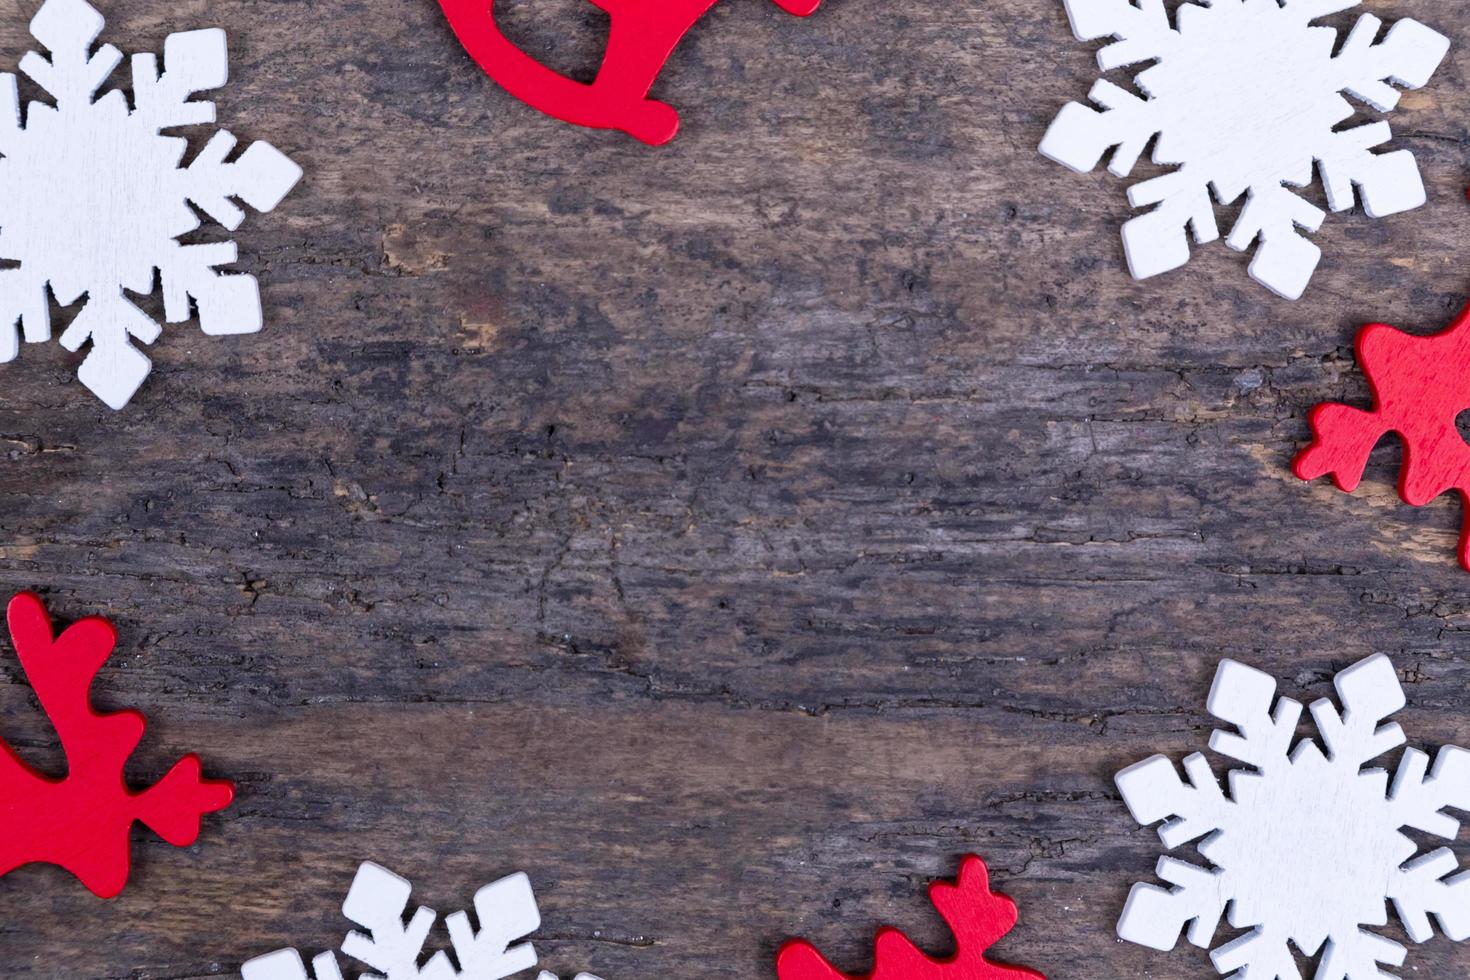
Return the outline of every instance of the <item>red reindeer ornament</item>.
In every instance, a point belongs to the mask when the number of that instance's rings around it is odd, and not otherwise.
[[[1015,903],[1006,896],[990,891],[988,869],[979,857],[972,855],[963,859],[957,883],[937,882],[930,886],[930,899],[953,932],[957,949],[951,957],[940,959],[927,956],[895,928],[883,928],[876,937],[874,970],[862,977],[845,974],[832,965],[812,945],[803,940],[790,940],[780,949],[777,960],[778,980],[1046,980],[1041,974],[1028,968],[1001,964],[985,957],[988,948],[1013,929],[1019,919]]]
[[[145,733],[145,719],[135,711],[100,713],[89,702],[93,678],[113,651],[117,636],[110,624],[99,618],[82,619],[57,636],[42,603],[33,593],[20,593],[8,605],[8,623],[14,646],[26,675],[64,750],[68,772],[57,780],[36,771],[0,740],[0,876],[31,862],[53,863],[72,873],[99,897],[111,898],[121,891],[129,875],[129,835],[134,822],[142,822],[175,847],[192,845],[199,835],[201,815],[226,808],[233,799],[232,783],[202,778],[199,756],[186,754],[152,788],[131,792],[124,780],[124,767]]]
[[[492,0],[440,0],[440,4],[462,45],[487,74],[519,100],[551,116],[584,127],[620,130],[643,142],[656,145],[670,141],[678,131],[679,117],[674,107],[646,97],[657,76],[683,36],[712,7],[717,0],[591,0],[611,17],[607,48],[596,79],[590,84],[579,83],[541,64],[507,38],[496,23]],[[781,8],[799,17],[814,13],[821,0],[774,0]]]
[[[1470,571],[1470,447],[1457,429],[1457,416],[1470,407],[1470,310],[1468,306],[1448,329],[1429,336],[1412,336],[1385,324],[1370,324],[1360,332],[1357,342],[1358,359],[1372,384],[1373,406],[1367,410],[1338,403],[1321,403],[1309,413],[1315,441],[1295,460],[1294,472],[1305,481],[1329,474],[1338,488],[1349,493],[1358,486],[1373,448],[1390,432],[1398,434],[1404,444],[1398,495],[1411,506],[1421,506],[1447,492],[1457,491],[1466,509],[1459,547],[1460,565]]]

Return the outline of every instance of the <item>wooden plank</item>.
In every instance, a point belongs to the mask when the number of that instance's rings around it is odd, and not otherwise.
[[[1034,152],[1050,116],[1091,84],[1092,50],[1073,42],[1060,3],[894,4],[835,0],[806,22],[753,0],[729,0],[693,31],[655,90],[682,110],[683,132],[661,150],[553,122],[508,99],[459,51],[434,4],[108,1],[109,39],[130,51],[156,49],[169,30],[218,25],[230,30],[234,81],[219,97],[221,122],[243,140],[268,138],[305,167],[308,178],[280,208],[241,230],[242,268],[262,276],[267,328],[257,337],[209,338],[176,326],[149,350],[156,372],[125,413],[111,414],[74,381],[75,355],[37,344],[6,368],[0,417],[0,587],[39,589],[61,620],[101,612],[117,622],[123,647],[99,677],[99,701],[144,708],[153,726],[135,775],[143,779],[189,748],[241,784],[240,801],[184,853],[139,834],[137,875],[120,900],[102,904],[57,869],[32,867],[0,881],[0,959],[6,976],[181,978],[227,975],[244,959],[290,942],[313,952],[341,938],[340,902],[359,859],[378,859],[414,881],[420,900],[448,913],[494,876],[526,869],[544,900],[546,966],[619,977],[768,977],[778,942],[802,934],[857,970],[880,921],[941,949],[946,940],[921,888],[975,850],[1022,908],[1021,926],[994,951],[1061,979],[1208,973],[1204,953],[1155,954],[1112,939],[1128,883],[1150,874],[1158,841],[1129,822],[1110,775],[1156,750],[1181,755],[1204,744],[1208,680],[1223,655],[1274,673],[1292,697],[1324,696],[1332,672],[1374,651],[1392,654],[1407,684],[1411,739],[1465,741],[1470,580],[1454,563],[1455,507],[1406,508],[1392,492],[1398,450],[1382,449],[1357,496],[1295,481],[1288,470],[1315,401],[1364,398],[1350,339],[1366,320],[1438,330],[1464,302],[1465,150],[1470,103],[1457,55],[1393,117],[1399,144],[1418,153],[1432,204],[1386,220],[1334,215],[1317,238],[1327,255],[1303,302],[1281,302],[1246,277],[1242,258],[1215,244],[1181,272],[1142,284],[1128,279],[1116,228],[1129,212],[1120,180],[1070,174]],[[594,59],[596,22],[571,0],[515,12],[518,35],[565,66]],[[58,761],[13,660],[3,658],[1,726],[38,763]],[[1464,973],[1465,953],[1441,939],[1411,953],[1421,976]],[[1460,11],[1446,0],[1371,4],[1452,32]],[[5,65],[25,51],[29,4],[11,4],[0,26]]]

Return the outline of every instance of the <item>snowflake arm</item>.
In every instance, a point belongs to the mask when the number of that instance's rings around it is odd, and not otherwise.
[[[263,322],[258,282],[253,276],[242,274],[220,274],[216,267],[235,262],[238,248],[231,242],[194,245],[178,245],[168,252],[161,266],[161,279],[167,322],[174,323],[186,320],[192,315],[191,297],[197,306],[201,330],[208,335],[240,334],[258,332]]]
[[[0,363],[12,361],[19,353],[19,339],[15,327],[20,324],[27,342],[43,342],[52,336],[45,276],[34,268],[13,268],[0,271]],[[16,75],[9,73],[0,73],[0,156],[9,154],[23,137]],[[4,229],[0,227],[0,257],[13,258],[6,249]]]
[[[1454,841],[1459,832],[1460,822],[1443,811],[1451,809],[1470,812],[1470,753],[1455,746],[1445,746],[1435,758],[1433,772],[1429,773],[1429,755],[1413,748],[1404,753],[1389,794],[1395,823]],[[1470,938],[1470,871],[1447,878],[1459,869],[1453,852],[1444,847],[1419,858],[1398,870],[1388,895],[1412,940],[1422,944],[1434,935],[1428,916],[1433,914],[1448,937],[1457,942]]]
[[[1417,943],[1427,942],[1435,934],[1429,919],[1432,914],[1448,938],[1457,942],[1470,938],[1470,871],[1452,874],[1459,870],[1458,860],[1449,848],[1441,848],[1418,858],[1400,870],[1389,883],[1387,894],[1411,939]]]
[[[187,169],[187,196],[229,231],[236,230],[245,219],[245,212],[231,202],[230,197],[238,197],[258,211],[267,212],[274,209],[303,175],[300,168],[268,143],[255,142],[235,161],[226,163],[226,157],[237,144],[232,134],[221,130],[214,136]]]
[[[1399,980],[1396,976],[1380,969],[1380,965],[1399,967],[1406,961],[1407,951],[1401,944],[1364,930],[1359,930],[1349,943],[1339,944],[1330,941],[1314,980]]]
[[[170,34],[165,41],[163,54],[167,71],[160,75],[156,56],[150,53],[135,54],[130,62],[134,93],[134,114],[140,124],[159,130],[180,126],[213,123],[216,117],[216,106],[209,100],[190,101],[193,94],[222,87],[228,80],[228,54],[226,33],[219,29],[206,29]],[[180,140],[181,153],[184,141]]]
[[[1177,171],[1134,186],[1129,192],[1130,203],[1135,207],[1158,206],[1127,221],[1122,228],[1124,250],[1131,268],[1137,270],[1175,268],[1188,260],[1189,252],[1186,229],[1192,230],[1195,241],[1202,244],[1218,239],[1219,231],[1207,184],[1193,179],[1187,165]]]
[[[1375,43],[1382,28],[1382,20],[1371,14],[1364,14],[1358,19],[1333,61],[1341,87],[1380,112],[1387,112],[1397,107],[1401,94],[1395,85],[1410,89],[1418,89],[1426,85],[1447,54],[1450,44],[1448,38],[1416,21],[1407,19],[1396,22],[1381,42]],[[1343,9],[1356,5],[1338,1],[1334,6]]]
[[[1330,209],[1341,212],[1356,204],[1355,184],[1360,191],[1365,213],[1375,219],[1420,207],[1428,199],[1414,155],[1406,149],[1380,155],[1369,151],[1391,140],[1389,123],[1380,121],[1332,133],[1317,154]],[[1448,52],[1449,39],[1419,23],[1408,19],[1395,23],[1381,43],[1374,43],[1383,24],[1377,17],[1366,13],[1357,21],[1333,62],[1341,88],[1383,113],[1396,108],[1401,95],[1395,84],[1413,90],[1424,86]],[[1352,108],[1344,102],[1341,122],[1351,116]]]
[[[197,302],[200,329],[207,335],[245,334],[260,331],[263,321],[258,282],[253,275],[219,273],[216,267],[235,262],[238,253],[233,242],[203,245],[174,244],[160,263],[166,318],[171,323],[186,321],[191,315],[190,296]],[[255,142],[233,163],[225,159],[237,143],[229,132],[217,133],[186,170],[187,197],[228,230],[238,229],[246,214],[230,200],[235,195],[259,212],[272,211],[302,176],[301,169],[267,142]]]
[[[1075,102],[1066,105],[1046,133],[1040,148],[1042,155],[1077,172],[1091,172],[1108,150],[1116,147],[1108,171],[1119,177],[1128,176],[1161,124],[1149,101],[1107,80],[1098,79],[1088,96],[1103,111]],[[1163,0],[1144,0],[1140,8],[1129,0],[1063,0],[1076,38],[1085,42],[1105,37],[1116,39],[1098,52],[1098,61],[1103,72],[1165,55],[1180,38],[1170,25]]]
[[[1300,702],[1286,698],[1275,699],[1276,683],[1269,675],[1234,661],[1224,659],[1218,667],[1207,704],[1210,714],[1235,726],[1239,734],[1216,730],[1211,736],[1210,747],[1213,751],[1245,763],[1262,773],[1284,766],[1302,709]]]
[[[151,361],[131,343],[135,338],[146,344],[156,340],[162,331],[157,323],[143,313],[119,292],[115,294],[93,296],[58,339],[63,348],[74,353],[90,340],[91,348],[78,371],[78,378],[107,404],[116,410],[126,405],[151,370]]]
[[[329,952],[322,953],[313,959],[310,972],[296,949],[283,949],[253,959],[243,964],[241,970],[242,980],[343,980],[342,976],[334,955]]]
[[[20,141],[24,139],[20,109],[17,78],[12,72],[0,73],[0,155],[7,155],[15,150]]]
[[[1370,151],[1392,138],[1388,123],[1381,121],[1333,133],[1318,154],[1320,172],[1330,208],[1336,212],[1352,208],[1360,196],[1367,216],[1378,218],[1419,207],[1426,201],[1426,194],[1416,160],[1408,150],[1379,154]]]
[[[1196,753],[1183,760],[1189,783],[1182,781],[1170,760],[1162,755],[1152,757],[1117,774],[1116,782],[1130,813],[1140,825],[1147,826],[1164,820],[1158,832],[1166,848],[1173,849],[1217,831],[1224,823],[1230,805],[1204,756]]]
[[[1099,79],[1089,93],[1089,100],[1102,107],[1101,111],[1076,102],[1064,106],[1047,131],[1039,150],[1044,156],[1078,173],[1086,173],[1094,169],[1108,150],[1116,147],[1108,168],[1116,177],[1128,176],[1157,130],[1149,121],[1150,109],[1148,101],[1105,79]]]
[[[18,323],[27,342],[38,342],[50,339],[51,327],[45,279],[29,269],[14,268],[0,270],[0,333],[0,363],[11,361],[18,357],[20,335],[16,328]],[[4,234],[0,231],[0,254],[3,254]]]
[[[1453,841],[1459,832],[1460,822],[1442,811],[1451,808],[1462,811],[1470,811],[1470,752],[1455,746],[1446,746],[1440,750],[1435,760],[1432,774],[1427,775],[1429,755],[1413,748],[1405,752],[1390,791],[1394,817],[1400,826],[1407,826]]]
[[[1331,700],[1323,699],[1311,704],[1311,715],[1332,760],[1358,767],[1405,743],[1405,733],[1397,723],[1380,724],[1405,706],[1406,700],[1391,660],[1382,654],[1360,662],[1337,674],[1333,682],[1344,708],[1341,714]]]
[[[481,887],[474,897],[475,912],[481,927],[478,933],[473,932],[468,915],[461,910],[447,917],[446,925],[465,980],[498,980],[535,967],[538,956],[530,943],[513,945],[514,941],[535,931],[540,925],[540,916],[529,878],[522,872]]]
[[[1211,960],[1219,974],[1228,974],[1240,980],[1251,980],[1256,977],[1269,978],[1273,980],[1300,980],[1300,974],[1297,970],[1287,936],[1275,930],[1256,929],[1225,944],[1211,953]]]
[[[454,978],[454,971],[443,951],[436,953],[421,970],[417,964],[424,944],[436,920],[436,912],[420,906],[406,925],[403,917],[410,899],[411,883],[378,865],[368,862],[362,865],[355,877],[343,906],[343,915],[369,932],[350,932],[342,944],[343,953],[364,963],[383,974],[386,980],[436,980]]]
[[[70,109],[75,104],[90,104],[96,92],[123,60],[122,52],[110,44],[105,44],[94,54],[90,54],[91,47],[102,32],[105,22],[101,14],[83,0],[48,0],[31,21],[30,32],[52,55],[49,60],[34,52],[26,53],[19,65],[20,69],[53,96],[59,109]]]
[[[1136,883],[1131,890],[1116,930],[1120,938],[1161,951],[1172,951],[1185,928],[1189,942],[1198,947],[1209,947],[1229,898],[1222,881],[1223,872],[1207,870],[1191,863],[1165,857],[1160,859],[1155,871],[1160,879],[1175,886],[1170,889],[1147,883]]]
[[[1098,51],[1098,64],[1105,71],[1167,56],[1181,38],[1169,23],[1168,13],[1163,0],[1142,0],[1137,6],[1130,0],[1063,0],[1075,36],[1081,41],[1091,41],[1106,37],[1115,39]]]
[[[1325,217],[1324,212],[1277,183],[1249,189],[1246,204],[1226,240],[1226,245],[1236,251],[1246,251],[1259,242],[1249,268],[1249,275],[1278,294],[1288,298],[1299,297],[1321,260],[1321,249],[1299,232],[1317,232]]]
[[[1189,783],[1183,782],[1167,756],[1155,756],[1120,772],[1115,781],[1134,820],[1145,827],[1164,820],[1158,835],[1169,850],[1218,832],[1227,823],[1230,804],[1203,755],[1194,753],[1183,761]],[[1156,867],[1159,878],[1175,886],[1172,890],[1141,882],[1133,887],[1118,926],[1119,937],[1160,950],[1171,950],[1187,923],[1189,941],[1198,947],[1209,945],[1228,900],[1219,873],[1164,856]]]

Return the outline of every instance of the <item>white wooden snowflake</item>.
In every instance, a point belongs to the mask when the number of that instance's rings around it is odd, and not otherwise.
[[[1199,839],[1198,850],[1212,867],[1162,857],[1156,873],[1174,888],[1135,884],[1117,928],[1121,938],[1160,950],[1172,950],[1186,924],[1192,944],[1208,947],[1228,904],[1230,926],[1250,931],[1212,951],[1215,968],[1242,980],[1300,979],[1290,946],[1311,957],[1324,949],[1316,980],[1375,980],[1390,977],[1379,965],[1401,966],[1407,952],[1402,945],[1364,929],[1386,925],[1390,901],[1411,940],[1420,944],[1433,936],[1430,914],[1452,941],[1470,939],[1470,872],[1457,873],[1458,859],[1447,847],[1420,856],[1404,827],[1454,840],[1460,825],[1445,809],[1470,810],[1470,752],[1451,746],[1440,749],[1430,773],[1428,755],[1412,748],[1404,751],[1391,786],[1386,770],[1363,767],[1406,741],[1398,724],[1383,722],[1406,704],[1390,659],[1380,654],[1340,672],[1334,681],[1344,711],[1323,698],[1309,708],[1325,749],[1308,738],[1291,748],[1302,706],[1289,698],[1276,699],[1272,677],[1228,659],[1220,664],[1208,701],[1210,714],[1234,726],[1240,734],[1216,730],[1209,747],[1250,767],[1229,771],[1227,797],[1203,754],[1185,758],[1186,784],[1168,758],[1158,755],[1118,773],[1117,784],[1135,820],[1144,825],[1166,820],[1158,833],[1169,850]]]
[[[1157,60],[1133,78],[1143,97],[1107,80],[1097,80],[1088,98],[1102,110],[1074,102],[1062,108],[1040,146],[1042,155],[1082,173],[1092,170],[1113,146],[1110,172],[1127,177],[1155,134],[1154,162],[1178,168],[1128,189],[1133,207],[1157,206],[1123,224],[1123,245],[1134,278],[1147,278],[1184,265],[1190,256],[1186,225],[1201,245],[1219,238],[1214,205],[1247,201],[1225,242],[1241,252],[1259,241],[1249,275],[1286,299],[1301,297],[1320,259],[1320,249],[1297,230],[1317,231],[1326,214],[1287,188],[1311,184],[1315,160],[1333,212],[1354,206],[1356,185],[1368,216],[1381,217],[1417,207],[1427,199],[1417,164],[1410,151],[1372,152],[1393,135],[1384,120],[1338,130],[1356,111],[1344,91],[1383,113],[1395,108],[1400,94],[1389,82],[1415,89],[1426,84],[1448,51],[1448,39],[1418,22],[1400,19],[1380,41],[1381,20],[1364,13],[1336,52],[1337,31],[1311,24],[1314,20],[1358,6],[1359,0],[1197,0],[1179,6],[1173,27],[1162,0],[1063,0],[1078,39],[1117,38],[1098,53],[1102,71]]]
[[[525,874],[514,874],[480,888],[474,897],[474,907],[480,930],[475,932],[465,911],[453,913],[445,919],[458,970],[442,950],[420,965],[424,945],[437,919],[435,912],[421,906],[404,925],[412,887],[408,881],[372,862],[361,864],[342,908],[345,916],[368,932],[349,932],[340,951],[376,972],[361,974],[362,980],[500,980],[536,967],[538,957],[531,943],[513,944],[540,927],[540,915],[529,880]],[[244,980],[343,980],[335,954],[327,952],[314,957],[310,974],[296,949],[284,949],[253,959],[241,966]]]
[[[13,266],[0,272],[0,362],[18,355],[17,321],[28,342],[46,341],[51,333],[47,284],[59,305],[70,306],[86,295],[85,303],[60,338],[61,345],[74,352],[90,339],[92,347],[78,370],[79,379],[113,409],[123,408],[147,376],[152,364],[131,342],[151,343],[162,332],[124,293],[152,294],[159,269],[166,321],[189,320],[192,296],[203,332],[214,335],[255,332],[263,325],[258,283],[251,275],[221,275],[216,267],[236,261],[235,243],[182,244],[177,239],[201,227],[192,203],[230,231],[238,228],[246,215],[230,198],[238,198],[259,211],[271,211],[300,179],[302,170],[268,143],[256,142],[232,162],[235,137],[220,130],[185,167],[186,140],[160,130],[215,121],[214,104],[189,99],[194,93],[224,85],[229,74],[225,33],[217,29],[171,34],[164,43],[164,73],[151,53],[134,55],[131,62],[132,106],[120,89],[96,95],[123,57],[111,44],[91,51],[105,24],[101,15],[84,0],[45,0],[29,27],[51,58],[30,51],[19,68],[50,95],[54,103],[30,102],[22,123],[15,75],[0,74],[0,254]]]

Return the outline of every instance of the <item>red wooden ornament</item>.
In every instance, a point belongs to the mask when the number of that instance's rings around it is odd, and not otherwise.
[[[717,0],[591,0],[610,16],[610,32],[605,54],[596,79],[590,84],[580,83],[543,65],[503,35],[495,20],[492,0],[440,0],[441,6],[462,45],[486,73],[519,100],[551,116],[584,127],[620,130],[643,142],[656,145],[670,141],[678,131],[679,114],[668,104],[647,98],[648,91],[682,38]],[[783,10],[800,17],[815,12],[821,0],[774,0]]]
[[[1330,474],[1338,488],[1349,493],[1358,486],[1371,451],[1387,432],[1397,432],[1404,445],[1398,492],[1406,503],[1419,507],[1449,490],[1458,490],[1463,504],[1470,507],[1470,447],[1457,429],[1456,416],[1470,406],[1470,310],[1468,306],[1448,329],[1434,335],[1417,337],[1383,324],[1372,324],[1360,331],[1357,341],[1358,359],[1369,378],[1374,398],[1373,408],[1367,411],[1334,402],[1317,405],[1309,415],[1315,441],[1295,459],[1294,472],[1304,481]],[[1467,511],[1460,535],[1459,554],[1460,565],[1470,571],[1470,515]]]
[[[997,964],[983,956],[987,949],[1012,929],[1018,920],[1015,903],[1004,895],[990,891],[987,867],[980,858],[972,855],[963,859],[957,883],[937,882],[930,886],[930,900],[949,926],[956,939],[956,954],[941,961],[926,956],[898,930],[885,927],[876,936],[874,969],[862,980],[1045,980],[1042,974],[1027,968]],[[806,940],[787,941],[778,954],[777,969],[779,980],[861,980],[857,976],[840,973]]]
[[[110,898],[121,892],[130,871],[129,836],[133,821],[143,822],[170,844],[186,847],[197,840],[201,815],[227,807],[235,790],[230,782],[202,779],[199,756],[186,754],[152,788],[133,794],[124,783],[124,766],[145,732],[145,719],[135,711],[101,714],[91,706],[89,692],[94,677],[115,646],[116,632],[100,617],[80,620],[57,637],[40,598],[23,592],[10,601],[7,612],[10,633],[21,664],[62,745],[68,763],[68,775],[57,781],[33,770],[2,740],[0,760],[0,876],[33,861],[54,864],[70,872],[99,897]]]

